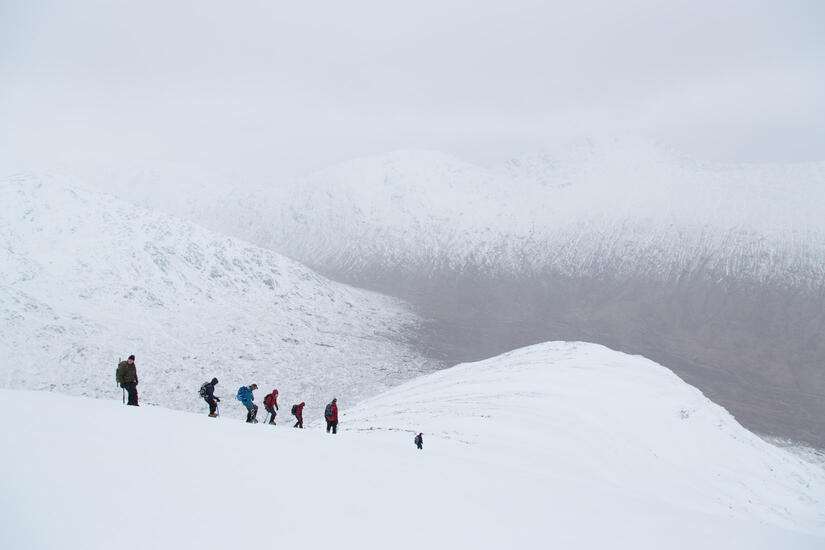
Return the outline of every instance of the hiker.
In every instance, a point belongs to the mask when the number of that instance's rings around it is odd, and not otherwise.
[[[338,417],[337,398],[335,398],[326,406],[324,415],[327,423],[326,431],[329,433],[331,429],[333,434],[337,434]]]
[[[414,439],[415,444],[418,449],[421,450],[423,449],[423,433],[419,433]]]
[[[199,394],[206,402],[209,406],[209,417],[217,417],[217,402],[220,402],[220,398],[214,396],[215,385],[219,384],[217,378],[213,378],[210,382],[205,382],[200,389]]]
[[[254,402],[254,398],[253,391],[257,389],[257,385],[253,383],[249,386],[242,386],[237,393],[237,399],[242,402],[247,409],[247,416],[246,423],[258,423],[256,418],[258,407]]]
[[[303,420],[302,416],[304,405],[305,407],[305,402],[301,402],[300,404],[294,405],[293,404],[291,412],[297,419],[297,421],[293,427],[303,429]]]
[[[277,413],[275,412],[279,409],[277,402],[278,393],[279,393],[277,389],[275,389],[265,397],[264,402],[265,410],[269,413],[270,417],[269,424],[274,425],[276,424],[275,419]]]
[[[130,355],[127,360],[119,363],[116,372],[116,378],[117,382],[128,394],[128,405],[134,406],[138,406],[138,395],[137,390],[138,380],[135,363],[135,355]]]

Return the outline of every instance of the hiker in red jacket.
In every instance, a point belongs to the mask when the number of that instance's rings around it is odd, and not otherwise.
[[[298,419],[294,426],[296,428],[303,428],[303,421],[302,414],[305,404],[306,403],[302,402],[297,405],[293,405],[292,410],[292,414]]]
[[[333,434],[337,434],[338,417],[337,398],[334,398],[331,403],[327,404],[325,411],[325,417],[327,424],[327,433],[329,433],[331,429]]]
[[[275,412],[279,409],[277,402],[278,393],[279,393],[277,389],[275,389],[264,398],[264,402],[265,410],[269,413],[270,417],[269,424],[274,425],[276,424],[275,419],[277,413]]]

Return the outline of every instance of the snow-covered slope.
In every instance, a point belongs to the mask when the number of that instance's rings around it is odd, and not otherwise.
[[[579,276],[682,278],[687,274],[708,279],[729,278],[820,288],[825,277],[825,163],[786,165],[727,165],[703,163],[651,145],[619,141],[602,143],[583,142],[542,155],[527,157],[485,169],[433,151],[404,151],[353,160],[293,182],[274,182],[264,188],[252,189],[242,179],[206,174],[178,166],[149,170],[123,169],[97,173],[97,185],[134,201],[165,209],[214,229],[283,252],[303,262],[335,272],[358,273],[386,270],[408,273],[451,271],[528,274],[550,272]],[[57,178],[75,180],[81,177],[62,171]],[[82,176],[88,185],[96,178]]]
[[[293,183],[276,182],[253,191],[242,181],[190,173],[179,167],[149,171],[119,170],[100,175],[100,185],[135,202],[152,205],[293,257],[332,278],[402,298],[417,306],[422,316],[433,321],[424,334],[422,349],[447,362],[473,361],[532,343],[550,340],[592,340],[665,363],[732,412],[751,429],[825,446],[825,286],[825,164],[721,165],[698,162],[657,147],[618,141],[598,144],[584,143],[495,167],[478,167],[435,152],[405,151],[347,162]],[[66,173],[57,178],[79,179]]]
[[[435,152],[405,151],[350,161],[300,180],[246,193],[222,190],[213,182],[213,198],[193,202],[175,194],[147,197],[141,187],[150,189],[172,177],[162,171],[120,174],[122,192],[186,216],[202,218],[208,226],[284,252],[307,263],[331,270],[357,273],[379,269],[419,273],[423,270],[463,270],[521,274],[551,271],[564,274],[628,277],[680,278],[686,273],[707,278],[734,277],[751,281],[822,287],[825,261],[825,226],[821,214],[825,208],[825,164],[775,165],[712,165],[690,160],[658,148],[620,143],[597,146],[587,143],[549,154],[519,159],[502,166],[484,169]],[[179,174],[175,182],[187,180]]]
[[[644,359],[585,344],[552,343],[521,350],[477,364],[463,365],[415,380],[362,404],[344,415],[338,436],[326,435],[318,422],[305,430],[247,424],[224,417],[215,419],[152,407],[130,408],[113,403],[31,392],[0,391],[0,439],[8,445],[0,460],[5,475],[0,480],[0,544],[5,548],[171,548],[238,545],[240,541],[269,540],[285,547],[318,548],[525,548],[731,549],[819,549],[825,544],[825,471],[745,432],[727,413],[663,368]],[[412,435],[424,430],[424,451],[413,448]],[[41,405],[64,414],[42,415]]]
[[[520,349],[481,362],[462,364],[403,384],[348,411],[344,419],[347,429],[412,433],[422,431],[435,440],[458,441],[473,449],[498,456],[503,464],[512,463],[515,454],[549,476],[594,485],[720,517],[763,522],[825,535],[825,473],[745,430],[726,410],[707,399],[700,391],[681,380],[669,370],[643,357],[624,354],[599,345],[577,342],[552,342]]]
[[[267,392],[277,386],[286,404],[306,400],[310,408],[321,407],[333,394],[350,403],[433,367],[406,344],[414,335],[418,318],[400,301],[337,284],[275,253],[238,240],[216,234],[195,225],[94,193],[29,181],[13,181],[0,186],[0,329],[0,383],[3,387],[45,389],[97,397],[121,395],[113,380],[117,359],[136,354],[142,400],[170,407],[201,410],[204,406],[197,396],[199,384],[215,375],[221,381],[216,394],[231,398],[239,386],[254,382]]]

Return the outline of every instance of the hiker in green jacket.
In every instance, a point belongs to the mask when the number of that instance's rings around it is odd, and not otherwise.
[[[119,363],[116,372],[116,380],[119,385],[128,392],[128,405],[138,406],[138,395],[137,390],[138,380],[135,363],[135,355],[130,355],[127,360]]]

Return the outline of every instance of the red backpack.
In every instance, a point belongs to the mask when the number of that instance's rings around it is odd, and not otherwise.
[[[273,394],[269,394],[265,396],[264,402],[265,408],[269,409],[273,407]]]

